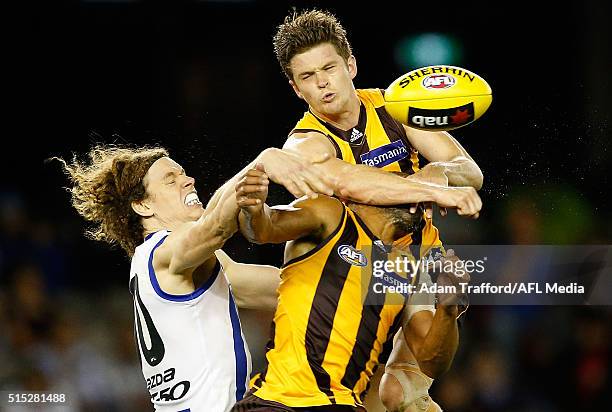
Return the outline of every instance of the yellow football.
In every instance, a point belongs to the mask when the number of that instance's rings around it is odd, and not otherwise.
[[[453,66],[439,65],[420,68],[403,75],[394,81],[385,91],[385,108],[393,118],[404,124],[417,129],[435,131],[455,129],[466,125],[474,121],[483,115],[489,107],[492,101],[492,90],[486,81],[476,74],[465,69]]]

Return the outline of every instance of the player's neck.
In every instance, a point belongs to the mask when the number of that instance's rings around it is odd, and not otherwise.
[[[336,127],[342,130],[349,130],[357,125],[359,121],[360,109],[360,105],[361,103],[356,93],[354,93],[347,103],[344,109],[337,113],[329,114],[331,113],[321,113],[311,109],[316,116]]]
[[[167,230],[171,232],[176,229],[175,225],[170,224],[166,222],[161,222],[157,220],[148,220],[144,219],[143,222],[143,240],[147,235],[163,230]]]

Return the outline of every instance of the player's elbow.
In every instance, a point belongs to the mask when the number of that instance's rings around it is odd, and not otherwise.
[[[270,243],[267,238],[259,235],[249,234],[247,237],[245,234],[246,239],[251,243],[259,245]]]
[[[201,222],[188,234],[184,247],[188,250],[203,244],[207,244],[211,249],[216,250],[221,248],[229,238],[231,238],[237,229],[235,224],[220,221],[215,219],[212,219]]]
[[[437,379],[447,372],[450,367],[450,362],[430,362],[426,361],[424,362],[418,361],[419,366],[422,372],[432,379]]]
[[[459,166],[461,171],[456,178],[454,176],[452,185],[457,186],[470,186],[477,190],[482,189],[484,177],[480,168],[476,162],[463,156],[451,159],[450,163]]]
[[[244,237],[251,243],[260,245],[272,243],[281,243],[276,241],[269,231],[263,229],[245,228],[241,228],[241,232]]]
[[[338,197],[360,203],[370,203],[368,185],[363,184],[360,177],[363,177],[363,170],[368,170],[370,166],[355,165],[336,159],[338,161],[332,165],[335,166],[327,170],[328,175],[333,176],[331,181],[334,194]]]
[[[484,177],[482,172],[479,167],[476,166],[475,170],[474,175],[472,178],[472,187],[473,187],[477,190],[481,189],[483,185]]]
[[[470,159],[467,162],[468,167],[465,174],[466,185],[474,188],[479,191],[482,188],[483,184],[484,177],[482,172],[480,168],[474,161]]]
[[[336,185],[334,193],[340,198],[349,200],[353,202],[367,204],[372,204],[372,199],[367,190],[363,187],[358,187],[354,184],[353,179],[337,179],[340,181]]]
[[[229,278],[232,283],[233,291],[236,304],[239,308],[272,312],[276,309],[278,296],[278,286],[280,279],[277,268],[275,268],[271,271],[264,271],[248,273],[248,268],[242,269],[249,274],[245,275],[237,276],[234,275]]]
[[[393,412],[402,410],[402,406],[406,404],[405,399],[404,391],[401,384],[397,378],[391,374],[385,373],[382,377],[379,386],[379,396],[380,400],[387,411],[391,411]]]
[[[353,192],[354,192],[350,186],[344,180],[337,182],[334,192],[336,195],[342,198],[349,199],[353,199]]]
[[[430,353],[425,350],[418,350],[415,354],[420,370],[431,378],[436,379],[446,373],[450,367],[453,359],[453,354],[447,353],[440,353],[434,354]]]

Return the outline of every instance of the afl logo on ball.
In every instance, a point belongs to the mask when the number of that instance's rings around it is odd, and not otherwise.
[[[446,74],[434,74],[424,78],[422,82],[423,87],[427,89],[443,89],[451,87],[455,84],[456,81],[454,77]]]

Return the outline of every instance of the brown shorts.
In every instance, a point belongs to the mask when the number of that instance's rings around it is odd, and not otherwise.
[[[277,402],[264,400],[256,396],[249,392],[243,399],[234,405],[230,412],[367,412],[365,408],[347,405],[330,405],[306,407],[289,407]]]

